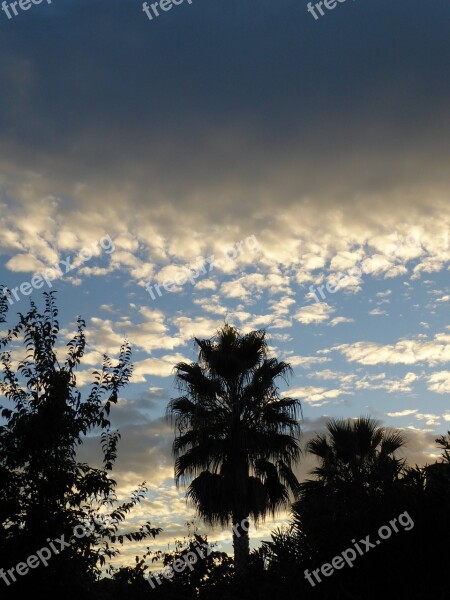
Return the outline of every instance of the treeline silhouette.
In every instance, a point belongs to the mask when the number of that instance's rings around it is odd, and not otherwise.
[[[46,295],[43,312],[33,303],[16,325],[0,334],[0,394],[4,397],[0,430],[0,590],[5,599],[43,594],[47,598],[191,600],[266,599],[275,596],[324,600],[418,599],[448,600],[450,593],[446,575],[450,526],[450,434],[435,440],[441,454],[437,461],[424,467],[411,466],[397,456],[406,443],[400,432],[385,429],[368,416],[350,420],[329,420],[326,431],[311,439],[304,450],[315,456],[317,465],[306,481],[298,482],[293,470],[300,457],[299,401],[279,395],[278,380],[289,376],[290,366],[269,356],[264,330],[244,334],[226,324],[211,340],[195,340],[199,350],[198,363],[176,365],[176,379],[181,395],[169,403],[168,414],[174,425],[175,480],[187,486],[187,496],[206,523],[229,525],[233,533],[234,559],[195,529],[171,551],[146,552],[130,566],[114,569],[108,565],[126,542],[157,538],[161,530],[149,521],[137,530],[124,529],[126,520],[145,495],[145,482],[138,485],[130,501],[118,504],[113,469],[119,448],[120,432],[112,430],[109,415],[132,374],[130,345],[124,343],[115,362],[105,355],[102,366],[94,373],[89,393],[84,396],[77,389],[76,372],[85,352],[85,322],[79,317],[75,335],[67,345],[64,360],[60,355],[58,312],[52,292]],[[285,507],[290,510],[289,522],[255,550],[249,551],[248,520],[259,521]],[[78,460],[76,453],[86,436],[99,438],[103,465],[95,468]],[[353,547],[356,559],[333,570],[322,567]],[[0,290],[0,323],[6,323],[8,305]],[[149,572],[158,575],[157,564],[163,563],[171,576],[148,579]],[[382,526],[391,528],[391,535],[375,543]],[[185,556],[199,556],[189,567]]]

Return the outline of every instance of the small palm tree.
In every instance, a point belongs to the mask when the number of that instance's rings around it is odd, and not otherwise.
[[[289,491],[296,493],[299,484],[291,469],[300,456],[298,415],[301,410],[299,400],[280,396],[276,381],[280,377],[286,377],[292,370],[287,363],[269,357],[264,329],[243,335],[234,327],[226,325],[211,339],[194,339],[199,349],[198,363],[180,363],[176,365],[176,381],[182,396],[170,401],[167,412],[176,425],[176,435],[173,447],[176,483],[189,483],[187,496],[195,505],[201,517],[209,524],[233,525],[233,540],[236,576],[241,577],[246,574],[249,552],[248,519],[252,517],[255,522],[289,504]]]
[[[319,465],[312,472],[321,482],[332,484],[359,483],[363,485],[373,485],[386,483],[396,479],[404,465],[404,461],[396,458],[394,453],[406,443],[403,437],[399,432],[389,431],[379,425],[377,421],[369,417],[362,417],[354,420],[332,419],[327,423],[327,434],[319,434],[307,443],[307,451],[319,458]]]

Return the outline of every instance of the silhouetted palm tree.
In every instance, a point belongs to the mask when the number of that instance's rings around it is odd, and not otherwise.
[[[343,483],[357,483],[371,485],[386,483],[397,478],[405,461],[396,458],[394,454],[406,443],[400,432],[385,430],[377,421],[367,416],[352,420],[346,419],[331,419],[327,425],[327,433],[318,435],[307,443],[307,451],[319,458],[319,465],[311,472],[322,482],[334,484]]]
[[[289,374],[292,368],[286,363],[269,357],[264,330],[243,334],[233,327],[226,325],[211,339],[195,340],[199,350],[199,363],[179,363],[176,367],[176,380],[179,388],[185,395],[171,401],[168,407],[168,413],[174,421],[178,432],[173,445],[176,483],[190,482],[187,493],[188,498],[193,501],[204,520],[211,524],[233,524],[233,541],[237,577],[246,575],[249,551],[248,519],[251,515],[255,521],[275,512],[289,503],[289,490],[296,492],[298,484],[291,467],[300,457],[298,414],[301,408],[298,400],[280,397],[276,380]]]

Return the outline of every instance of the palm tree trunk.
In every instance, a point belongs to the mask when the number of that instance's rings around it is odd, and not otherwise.
[[[249,524],[248,517],[233,517],[233,538],[234,558],[235,574],[237,579],[243,579],[247,576],[249,557],[249,532],[248,534]]]

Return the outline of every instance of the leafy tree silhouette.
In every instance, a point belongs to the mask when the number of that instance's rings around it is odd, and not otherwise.
[[[131,352],[127,342],[122,345],[116,363],[105,355],[101,369],[93,372],[94,380],[87,398],[83,398],[76,385],[76,371],[85,352],[85,322],[79,317],[77,321],[77,332],[67,345],[66,357],[62,365],[57,358],[57,345],[59,330],[58,313],[52,292],[45,294],[45,310],[41,314],[33,301],[27,314],[19,316],[19,323],[0,337],[0,363],[3,369],[0,379],[0,392],[6,400],[1,408],[4,423],[0,427],[0,565],[7,570],[22,562],[55,539],[75,542],[52,556],[47,567],[32,568],[24,577],[14,572],[1,582],[3,596],[17,597],[20,593],[42,593],[67,597],[89,597],[106,561],[119,553],[116,543],[123,544],[125,539],[138,541],[160,533],[149,522],[136,531],[122,533],[120,528],[127,515],[142,499],[146,489],[144,483],[139,486],[128,502],[117,504],[116,482],[110,475],[117,456],[119,432],[111,430],[109,417],[111,408],[117,401],[119,390],[127,384],[132,373]],[[96,468],[77,460],[77,451],[86,436],[99,436],[101,440],[102,467]],[[5,298],[0,293],[0,322],[5,323],[8,309]],[[15,372],[13,368],[13,356],[20,356],[21,350],[17,343],[23,340],[26,356],[20,359]],[[86,530],[77,529],[80,539],[73,536],[76,526],[83,526]],[[53,545],[59,550],[59,542]]]
[[[116,585],[116,593],[119,598],[126,598],[131,596],[137,600],[148,598],[149,592],[155,600],[193,600],[197,599],[206,600],[212,597],[220,597],[220,593],[227,588],[232,581],[234,575],[232,559],[226,553],[219,550],[216,543],[208,542],[208,537],[200,534],[193,523],[188,523],[188,536],[182,540],[176,539],[172,545],[173,549],[165,551],[153,551],[149,549],[143,557],[136,557],[136,563],[133,568],[127,567],[118,569],[114,574],[114,581]],[[149,589],[149,583],[147,579],[148,559],[153,563],[158,562],[170,571],[169,577],[165,578],[160,571],[151,573],[151,593]]]
[[[249,556],[248,516],[257,521],[289,504],[289,491],[297,492],[298,484],[291,467],[300,457],[299,439],[300,427],[297,418],[300,408],[299,400],[280,396],[276,380],[290,374],[290,365],[268,356],[265,330],[241,334],[236,328],[226,325],[212,339],[194,340],[199,349],[199,363],[180,363],[176,365],[176,382],[184,395],[171,401],[168,406],[168,415],[174,421],[177,433],[173,446],[176,482],[191,481],[186,495],[196,506],[201,517],[208,523],[233,524],[233,540],[236,576],[241,579],[247,574]]]

